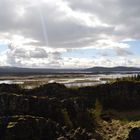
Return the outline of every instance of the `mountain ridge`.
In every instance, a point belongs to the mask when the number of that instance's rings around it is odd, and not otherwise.
[[[100,71],[140,71],[140,68],[138,67],[131,67],[121,66],[117,66],[115,67],[94,67],[86,69],[86,70],[91,71],[97,71],[95,70]]]
[[[128,67],[124,66],[108,67],[102,67],[102,66],[87,68],[83,69],[85,68],[73,69],[66,69],[62,68],[64,69],[47,68],[32,68],[16,67],[4,66],[0,66],[0,72],[1,76],[3,74],[52,74],[59,73],[57,74],[62,73],[106,73],[123,72],[140,72],[140,68],[138,67]]]

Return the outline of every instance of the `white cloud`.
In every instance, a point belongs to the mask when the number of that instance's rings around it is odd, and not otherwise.
[[[114,56],[114,58],[107,57],[93,58],[95,59],[89,58],[69,58],[67,57],[63,58],[63,65],[61,67],[64,65],[67,68],[73,68],[74,65],[76,69],[77,68],[89,68],[95,66],[103,66],[107,67],[122,66],[133,66],[140,67],[140,58],[131,59],[119,56],[118,58],[117,56],[117,60]]]
[[[139,17],[140,9],[140,0],[113,0],[70,0],[72,1],[64,0],[29,0],[19,0],[21,1],[13,0],[0,0],[0,42],[3,42],[3,44],[13,44],[9,48],[1,57],[0,63],[1,65],[28,66],[55,67],[87,67],[91,65],[104,65],[102,64],[111,65],[124,65],[124,59],[120,59],[119,57],[127,57],[133,54],[129,49],[130,47],[125,41],[136,40],[140,39],[140,33],[138,32],[140,28],[140,15]],[[102,59],[102,54],[100,58],[96,59],[80,58],[62,58],[61,54],[69,50],[78,49],[86,49],[91,48],[102,51],[109,50],[113,50],[118,56],[117,61],[113,59],[112,60],[108,59],[108,56]],[[135,60],[131,60],[132,63],[138,65]]]
[[[7,55],[4,54],[6,53],[0,53],[0,66],[5,66],[9,65],[7,62]]]

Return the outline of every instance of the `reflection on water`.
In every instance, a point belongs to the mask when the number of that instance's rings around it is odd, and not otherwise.
[[[91,82],[77,83],[66,83],[65,86],[70,87],[78,87],[91,86],[102,84],[105,84],[107,82],[105,81],[101,81],[97,82]]]
[[[21,76],[18,80],[18,76],[15,81],[15,79],[11,80],[0,80],[0,84],[4,83],[7,84],[19,84],[32,83],[32,85],[28,85],[28,86],[32,86],[35,87],[34,83],[38,83],[39,86],[41,82],[43,84],[51,83],[55,83],[53,82],[60,83],[61,83],[68,87],[76,87],[87,86],[91,86],[100,84],[104,84],[108,82],[113,79],[118,78],[131,76],[134,74],[113,74],[107,75],[103,74],[93,75],[84,74],[82,75],[75,75],[77,76],[73,75],[64,75],[58,76],[58,75],[51,77],[51,74],[50,77],[48,75],[43,77],[39,76],[38,77],[34,77],[31,79],[27,77],[28,78],[21,79]]]
[[[79,87],[88,86],[92,86],[100,84],[104,84],[108,82],[109,82],[114,79],[119,78],[131,76],[134,74],[113,74],[107,75],[103,74],[93,75],[85,75],[87,74],[83,75],[82,77],[74,78],[63,79],[63,78],[50,80],[49,83],[53,83],[55,82],[65,84],[65,86],[70,87]]]
[[[24,82],[20,81],[7,80],[0,80],[0,84],[24,84]]]

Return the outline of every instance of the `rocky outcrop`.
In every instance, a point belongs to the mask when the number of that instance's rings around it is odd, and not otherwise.
[[[36,96],[17,94],[9,93],[11,94],[5,93],[1,93],[0,96],[0,116],[5,116],[0,118],[0,140],[30,140],[28,139],[37,140],[47,140],[45,139],[52,140],[60,139],[77,140],[87,140],[91,139],[93,136],[93,134],[89,132],[94,128],[93,125],[93,120],[91,119],[86,107],[84,105],[85,100],[81,98],[71,98],[64,100],[63,98],[62,100],[58,99],[54,96],[55,97],[48,97]]]
[[[140,128],[135,127],[134,129],[133,127],[129,133],[127,140],[140,140]]]
[[[27,91],[27,94],[39,96],[55,96],[55,97],[66,94],[69,90],[65,87],[65,85],[57,83],[48,83],[50,84],[42,85],[41,86],[31,90]]]
[[[54,97],[53,98],[47,97],[27,96],[23,95],[12,94],[2,93],[4,94],[0,94],[0,116],[4,116],[9,115],[9,116],[16,115],[30,115],[48,118],[50,118],[55,121],[59,122],[59,123],[64,125],[66,119],[72,122],[69,123],[71,123],[76,127],[80,126],[85,128],[89,128],[89,129],[93,127],[93,121],[90,117],[85,104],[85,99],[79,98],[63,99],[61,100]]]
[[[41,98],[34,96],[28,96],[13,94],[9,94],[3,93],[5,94],[0,94],[0,116],[10,115],[32,115],[36,116],[47,117],[52,119],[61,123],[63,123],[63,116],[61,112],[62,107],[61,106],[60,102],[55,98],[39,97]]]
[[[25,90],[20,87],[19,85],[15,84],[0,84],[0,94],[4,92],[9,94],[14,93],[23,94]]]
[[[69,128],[65,126],[61,126],[61,125],[55,122],[50,119],[43,118],[43,117],[25,116],[14,116],[12,117],[1,117],[0,120],[0,140],[58,140],[56,139],[61,140],[89,140],[93,138],[93,137],[92,133],[90,133],[85,129],[80,128],[80,127],[74,130],[75,129],[69,129]]]

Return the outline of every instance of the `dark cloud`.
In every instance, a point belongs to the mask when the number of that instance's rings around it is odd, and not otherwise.
[[[135,38],[139,39],[140,38],[140,34],[137,32],[140,28],[139,23],[140,25],[140,15],[139,17],[140,9],[140,1],[138,0],[98,0],[88,0],[85,2],[86,1],[76,0],[72,0],[74,1],[70,1],[69,4],[70,5],[72,9],[80,11],[85,11],[89,13],[94,14],[101,20],[106,23],[113,26],[116,30],[114,30],[111,34],[117,38],[122,39],[129,37],[127,38]]]

